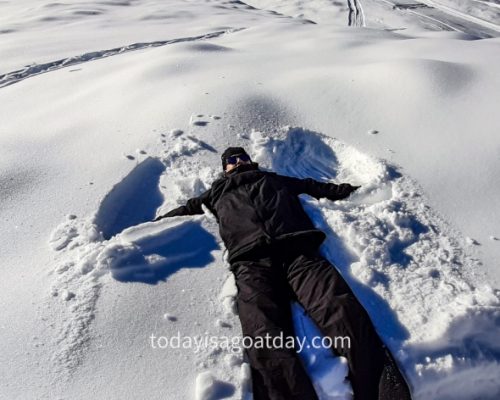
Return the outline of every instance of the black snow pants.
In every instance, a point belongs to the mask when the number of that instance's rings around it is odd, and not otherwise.
[[[351,348],[343,347],[333,349],[335,354],[347,357],[349,368],[348,377],[353,388],[355,400],[406,400],[411,398],[408,387],[390,353],[377,334],[368,315],[337,270],[317,252],[313,251],[289,257],[272,254],[250,260],[239,260],[231,265],[238,289],[237,306],[244,337],[251,337],[256,344],[258,337],[294,337],[294,332],[291,311],[291,300],[298,301],[326,337],[332,338],[349,336]],[[318,398],[311,382],[295,350],[281,346],[265,348],[256,346],[246,349],[252,373],[253,395],[255,400],[312,400]]]

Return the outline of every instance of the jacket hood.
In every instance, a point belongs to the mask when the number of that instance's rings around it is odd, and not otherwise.
[[[259,170],[259,164],[255,162],[250,163],[252,164],[242,164],[232,169],[231,171],[227,172],[222,172],[221,177],[230,177],[242,172],[255,170]]]

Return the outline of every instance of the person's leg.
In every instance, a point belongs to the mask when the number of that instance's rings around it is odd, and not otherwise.
[[[293,325],[291,315],[290,298],[285,276],[279,265],[274,265],[270,258],[256,261],[240,261],[232,265],[238,289],[237,301],[238,311],[244,337],[252,338],[254,342],[258,337],[265,338],[267,334],[271,337],[293,336]],[[253,394],[254,400],[317,400],[317,396],[311,382],[304,369],[294,349],[278,348],[259,348],[255,346],[246,350],[252,371]]]
[[[344,346],[335,347],[334,352],[347,358],[349,366],[349,379],[353,388],[355,400],[395,399],[402,400],[410,399],[409,389],[405,381],[379,337],[366,311],[356,298],[349,287],[336,269],[325,259],[317,253],[313,253],[306,255],[302,255],[286,263],[287,279],[299,302],[316,323],[321,331],[335,342],[335,337],[349,337],[350,347],[345,340]],[[337,344],[341,345],[340,339]]]

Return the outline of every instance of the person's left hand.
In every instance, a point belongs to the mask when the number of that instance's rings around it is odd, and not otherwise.
[[[339,190],[341,194],[343,197],[347,197],[353,192],[360,188],[362,186],[354,186],[347,183],[343,183],[339,185]]]
[[[331,201],[340,200],[347,198],[352,192],[360,188],[360,186],[354,186],[347,183],[342,183],[338,185],[333,184],[331,187],[331,193],[325,197]]]

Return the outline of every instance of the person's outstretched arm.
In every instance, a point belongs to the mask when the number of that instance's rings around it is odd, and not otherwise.
[[[331,200],[339,200],[347,198],[351,193],[360,188],[360,186],[355,186],[345,183],[338,184],[321,182],[315,180],[311,178],[301,179],[293,177],[282,176],[285,180],[287,186],[291,191],[297,195],[302,194],[307,194],[317,199],[324,198]]]
[[[177,216],[191,215],[202,214],[204,213],[202,206],[202,204],[208,205],[208,200],[211,194],[211,188],[197,197],[189,199],[184,206],[181,206],[170,211],[163,215],[157,217],[152,221],[158,221],[164,218],[172,217]]]

